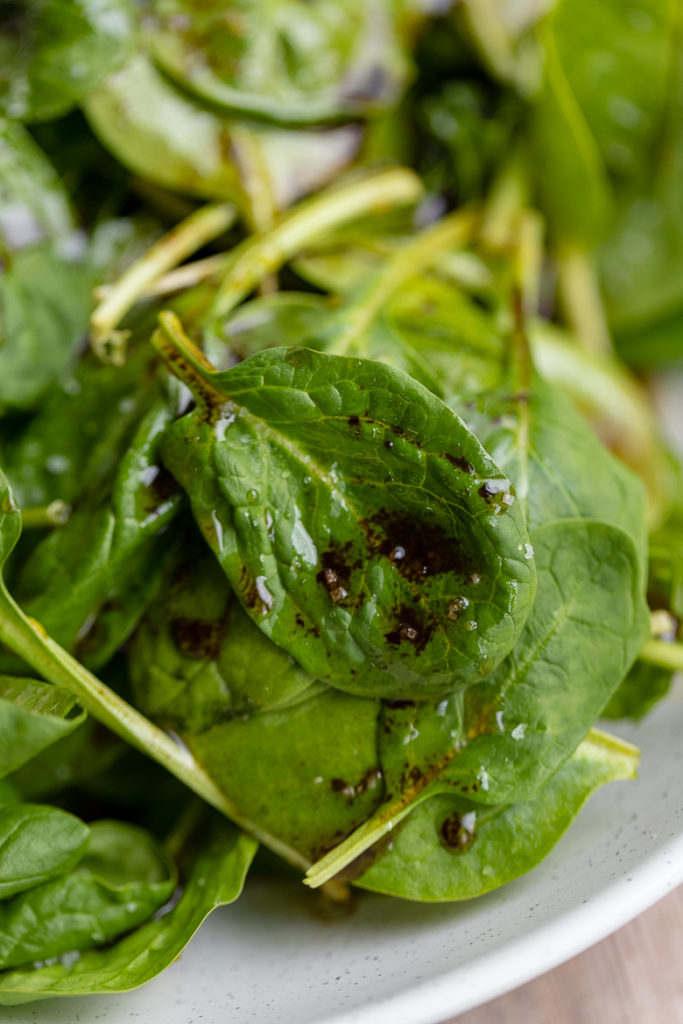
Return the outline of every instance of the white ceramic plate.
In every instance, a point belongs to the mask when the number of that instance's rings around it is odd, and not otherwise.
[[[2,1010],[2,1024],[73,1024],[78,1021],[111,1024],[270,1024],[432,1024],[491,999],[553,967],[595,943],[658,900],[683,879],[683,683],[640,726],[608,725],[619,735],[638,744],[644,752],[638,781],[612,784],[600,790],[544,863],[523,878],[485,897],[461,905],[423,906],[362,893],[351,916],[330,921],[316,916],[316,897],[297,883],[251,882],[240,901],[210,917],[178,963],[144,988],[124,995],[57,1000]],[[669,382],[660,390],[666,416],[677,421],[683,378],[674,387]]]

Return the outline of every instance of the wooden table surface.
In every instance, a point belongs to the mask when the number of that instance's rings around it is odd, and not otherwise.
[[[683,1024],[683,885],[648,911],[591,949],[535,980],[483,1006],[451,1019],[447,1024]]]

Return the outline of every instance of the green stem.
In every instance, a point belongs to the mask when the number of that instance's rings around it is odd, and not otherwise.
[[[558,277],[558,295],[567,320],[579,343],[588,352],[596,356],[612,354],[611,340],[593,261],[589,253],[577,248],[566,248],[556,253],[556,262]]]
[[[225,407],[229,402],[225,395],[211,384],[210,377],[216,370],[203,353],[187,336],[177,315],[171,311],[163,311],[159,316],[159,328],[152,337],[152,343],[164,360],[171,372],[189,388],[198,403],[208,412]]]
[[[639,659],[650,664],[675,671],[683,671],[683,643],[662,641],[653,639],[647,642],[638,654]]]
[[[152,283],[206,243],[224,233],[235,220],[235,208],[228,204],[210,204],[194,212],[156,243],[141,257],[130,265],[121,277],[110,289],[92,314],[90,323],[92,346],[102,360],[119,363],[123,361],[123,335],[115,329],[125,315]]]
[[[405,169],[397,168],[379,172],[362,179],[326,191],[300,204],[287,214],[270,230],[247,239],[234,251],[229,271],[219,287],[209,315],[214,318],[225,316],[257,286],[261,280],[275,271],[305,246],[328,232],[349,221],[393,207],[416,202],[422,193],[421,183],[415,174]]]
[[[477,221],[477,215],[471,210],[463,210],[451,214],[418,235],[416,239],[400,247],[372,277],[356,299],[343,307],[343,330],[326,351],[336,354],[345,354],[352,350],[390,299],[396,294],[406,280],[416,275],[433,263],[443,250],[461,246],[471,237]]]
[[[22,513],[22,525],[24,529],[30,529],[63,525],[70,519],[71,507],[63,501],[55,500],[47,505],[24,509]]]
[[[24,615],[3,586],[0,590],[0,640],[48,681],[65,688],[77,696],[81,705],[99,721],[131,745],[156,761],[194,792],[265,846],[298,868],[305,869],[309,864],[301,855],[245,818],[231,803],[186,748],[182,747],[98,679],[46,634],[39,625]]]

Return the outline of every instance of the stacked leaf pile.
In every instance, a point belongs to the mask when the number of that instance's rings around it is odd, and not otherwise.
[[[170,964],[212,908],[237,898],[258,844],[339,899],[353,886],[420,901],[468,900],[537,865],[598,786],[635,775],[638,751],[594,726],[600,715],[639,718],[665,693],[683,656],[678,634],[683,604],[683,505],[678,464],[662,443],[640,370],[683,355],[683,213],[678,185],[683,157],[683,17],[668,0],[590,3],[425,2],[161,0],[17,0],[0,13],[0,331],[0,1002],[131,988]]]

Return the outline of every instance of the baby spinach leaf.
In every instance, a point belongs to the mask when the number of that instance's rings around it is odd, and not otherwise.
[[[74,223],[66,193],[57,173],[45,155],[22,125],[0,117],[0,237],[5,248],[12,251],[49,240],[65,243],[73,233]]]
[[[402,372],[365,360],[328,356],[304,349],[273,349],[221,374],[198,369],[193,383],[203,407],[170,425],[163,438],[163,461],[190,495],[194,516],[244,606],[262,630],[295,657],[315,677],[356,694],[425,697],[480,678],[492,670],[516,640],[534,596],[533,559],[523,557],[527,537],[521,512],[508,483],[474,437],[445,405]],[[159,336],[159,346],[176,345]]]
[[[0,807],[0,901],[32,888],[71,870],[83,856],[89,843],[90,829],[73,815],[56,808],[34,804],[8,803]]]
[[[645,494],[641,481],[606,450],[566,397],[534,375],[529,389],[515,394],[505,387],[489,392],[475,401],[455,406],[497,463],[514,483],[520,500],[524,502],[530,531],[546,523],[576,516],[599,519],[619,527],[632,537],[641,559],[643,579],[646,571],[647,547],[645,512]],[[586,473],[586,464],[591,466],[590,474]]]
[[[596,730],[592,730],[572,756],[530,801],[483,808],[465,798],[442,795],[425,801],[392,836],[387,846],[377,851],[376,858],[354,883],[362,888],[421,901],[458,900],[473,898],[508,882],[531,869],[547,855],[592,793],[606,782],[634,777],[638,758],[637,749]]]
[[[165,913],[147,922],[106,948],[84,952],[78,958],[70,957],[61,962],[38,967],[26,967],[0,972],[0,1003],[10,1005],[45,997],[125,991],[143,984],[173,963],[206,917],[217,907],[231,903],[239,896],[256,849],[256,842],[224,821],[217,819],[204,831],[203,840],[186,866],[181,878],[182,893],[176,905]]]
[[[11,117],[22,120],[42,120],[60,116],[77,103],[105,76],[125,59],[131,47],[133,36],[133,9],[128,0],[45,0],[37,3],[32,0],[19,0],[11,5],[9,16],[5,16],[0,44],[0,106]]]
[[[131,446],[120,463],[111,493],[104,500],[98,495],[78,508],[64,528],[51,533],[34,550],[21,568],[16,583],[16,594],[24,607],[61,645],[72,648],[77,640],[82,641],[90,664],[103,664],[132,630],[158,584],[163,563],[161,554],[168,542],[159,542],[160,534],[177,513],[181,496],[172,481],[167,481],[156,457],[160,437],[174,410],[167,401],[158,398],[140,426]],[[94,619],[103,609],[110,614],[92,635],[88,635]]]
[[[16,500],[22,508],[42,507],[57,499],[72,505],[85,493],[97,493],[115,473],[122,455],[130,444],[135,431],[148,409],[155,387],[154,360],[146,346],[129,346],[129,357],[123,367],[102,363],[90,352],[85,353],[69,374],[51,388],[42,401],[38,410],[16,435],[2,446],[2,466],[11,483]]]
[[[128,748],[120,739],[100,724],[95,718],[88,716],[79,726],[47,747],[12,773],[9,780],[24,800],[33,801],[43,801],[54,798],[56,794],[98,775],[111,766]]]
[[[280,0],[269,7],[268,18],[264,20],[262,6],[253,0],[241,0],[227,20],[222,0],[210,0],[199,8],[189,0],[157,0],[148,5],[150,11],[143,23],[150,52],[163,69],[189,90],[232,113],[290,124],[312,124],[344,118],[351,120],[394,101],[408,77],[409,65],[400,40],[396,5],[390,0],[378,0],[370,6],[356,0],[320,0],[314,5],[303,6],[290,0]]]
[[[111,821],[102,821],[91,824],[89,845],[86,853],[72,871],[0,903],[0,968],[5,969],[78,952],[107,943],[146,920],[170,897],[175,885],[175,873],[164,852],[146,832],[132,825]]]
[[[378,702],[328,689],[285,709],[235,717],[197,734],[184,734],[184,738],[199,763],[244,816],[301,853],[306,859],[319,857],[374,812],[384,792],[381,768],[377,758],[377,734]]]
[[[76,697],[67,690],[60,687],[31,680],[14,677],[0,676],[0,778],[12,772],[50,746],[74,731],[84,722],[85,714],[78,708]]]
[[[672,50],[676,43],[676,31],[679,14],[671,0],[641,0],[626,16],[620,0],[604,0],[599,5],[586,0],[560,0],[553,7],[549,20],[559,63],[609,170],[616,177],[629,177],[651,169],[651,156],[662,126],[662,117],[670,95]],[[609,58],[605,57],[604,40],[609,40]]]
[[[530,800],[576,748],[627,671],[649,632],[649,618],[641,587],[637,553],[632,539],[622,530],[594,520],[557,520],[532,532],[538,575],[538,590],[534,606],[515,648],[487,680],[436,705],[388,707],[380,734],[380,758],[390,799],[352,836],[311,869],[308,876],[315,885],[332,876],[375,843],[429,795],[453,790],[486,805]]]
[[[264,183],[276,209],[284,207],[300,196],[326,183],[353,158],[359,142],[358,130],[353,126],[343,126],[322,131],[291,131],[254,125],[240,125],[239,130],[226,118],[202,106],[173,86],[143,54],[139,53],[89,95],[84,104],[84,110],[96,134],[124,165],[163,187],[207,198],[230,199],[240,206],[244,206],[244,173],[255,160],[265,175]]]
[[[558,51],[558,43],[553,18],[552,14],[538,30],[543,56],[544,73],[542,89],[531,114],[531,140],[533,165],[539,169],[538,185],[542,206],[549,219],[549,224],[557,242],[566,245],[591,248],[603,235],[608,224],[612,200],[611,191],[601,153],[565,73]]]
[[[82,262],[71,262],[59,259],[50,247],[31,247],[15,253],[7,270],[0,278],[0,308],[2,312],[2,343],[0,347],[0,415],[8,409],[27,409],[35,405],[54,381],[66,368],[86,335],[91,291],[94,280],[91,269]]]
[[[290,656],[270,641],[249,619],[234,596],[221,567],[202,539],[186,534],[180,544],[180,555],[163,581],[161,593],[151,605],[131,642],[128,661],[136,705],[149,717],[181,734],[203,732],[229,718],[292,706],[319,685]]]

